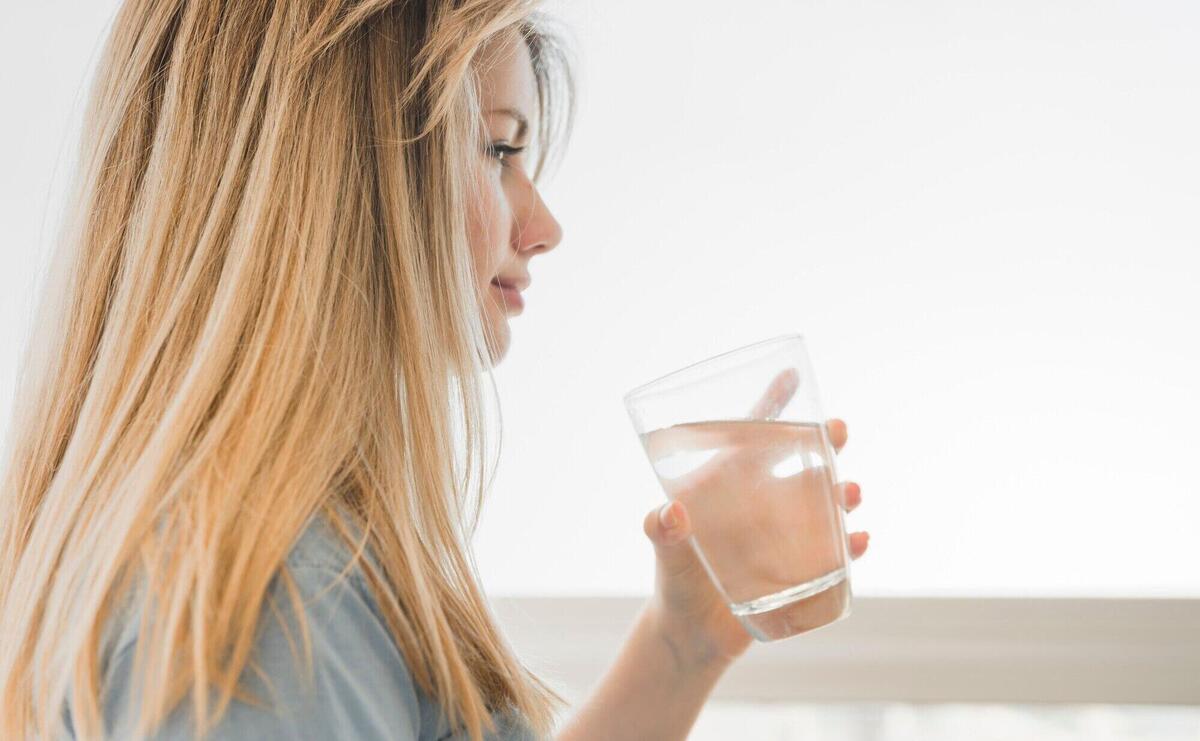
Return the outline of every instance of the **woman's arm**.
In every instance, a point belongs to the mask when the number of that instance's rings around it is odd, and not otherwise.
[[[719,658],[704,660],[691,658],[672,641],[653,606],[654,601],[648,601],[639,614],[632,631],[615,662],[583,705],[558,734],[557,741],[597,741],[603,739],[654,739],[658,741],[684,740],[713,688],[732,661]]]

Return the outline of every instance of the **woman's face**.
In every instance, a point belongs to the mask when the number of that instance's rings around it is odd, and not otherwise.
[[[521,151],[534,141],[537,107],[537,90],[528,47],[515,29],[487,43],[481,51],[480,96],[487,141],[481,156],[481,202],[469,211],[469,234],[473,261],[479,284],[493,365],[499,363],[506,354],[512,337],[507,318],[523,312],[523,300],[519,294],[530,284],[529,264],[533,257],[553,249],[562,239],[562,229],[546,207],[528,174],[533,162],[530,151]]]

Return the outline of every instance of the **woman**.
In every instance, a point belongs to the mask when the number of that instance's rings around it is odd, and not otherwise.
[[[126,0],[114,22],[88,106],[73,220],[64,232],[22,380],[3,493],[0,569],[0,738],[526,738],[547,738],[563,700],[521,664],[502,636],[479,585],[469,546],[484,488],[483,377],[504,357],[531,259],[557,246],[562,232],[533,185],[568,118],[570,75],[529,4],[516,0]],[[719,675],[752,641],[722,602],[688,547],[686,511],[650,512],[642,525],[657,554],[657,585],[614,666],[558,738],[683,739]],[[835,448],[845,443],[845,425],[830,421]],[[848,508],[858,504],[857,486],[841,486]],[[852,556],[865,549],[863,534],[855,534]]]

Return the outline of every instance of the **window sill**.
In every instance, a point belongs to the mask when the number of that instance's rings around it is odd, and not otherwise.
[[[779,642],[753,645],[716,686],[712,700],[758,702],[860,701],[966,703],[1145,704],[1200,705],[1200,599],[855,597],[852,615],[834,624]],[[531,668],[571,699],[583,697],[613,660],[645,597],[504,597],[491,600],[515,650]]]

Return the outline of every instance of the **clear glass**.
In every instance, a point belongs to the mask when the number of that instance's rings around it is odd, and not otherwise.
[[[803,335],[789,334],[741,347],[688,366],[629,391],[623,400],[651,465],[668,499],[684,501],[692,524],[690,544],[733,613],[757,641],[768,642],[803,633],[840,620],[851,613],[850,555],[843,519],[843,503],[837,493],[835,455],[821,409],[818,389]]]

